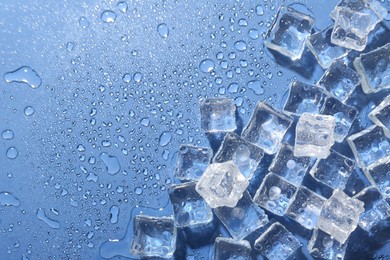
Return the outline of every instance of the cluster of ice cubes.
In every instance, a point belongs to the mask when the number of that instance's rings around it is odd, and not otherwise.
[[[238,127],[234,100],[229,98],[205,98],[200,101],[201,129],[209,135],[223,135],[223,140],[217,149],[184,144],[179,147],[174,175],[179,183],[172,185],[168,191],[173,210],[173,216],[159,217],[139,215],[134,222],[134,237],[131,248],[132,253],[144,257],[171,258],[174,254],[179,230],[200,228],[209,226],[216,221],[226,229],[228,234],[219,233],[215,240],[213,255],[215,259],[248,259],[255,254],[270,259],[286,259],[296,257],[303,245],[296,235],[279,217],[292,222],[313,233],[306,243],[308,252],[315,258],[328,259],[344,259],[349,237],[357,227],[369,232],[382,221],[390,218],[390,95],[368,115],[374,124],[358,132],[351,129],[360,111],[348,100],[360,84],[366,95],[390,88],[390,43],[359,56],[353,62],[354,70],[346,58],[350,50],[362,51],[366,47],[368,35],[388,13],[376,0],[342,0],[331,13],[335,25],[320,32],[313,33],[314,18],[288,7],[280,7],[276,19],[267,36],[266,46],[294,60],[300,59],[306,45],[310,49],[325,72],[315,85],[295,80],[291,82],[287,99],[281,112],[263,101],[258,102],[249,121],[241,132]],[[346,187],[350,177],[360,167],[372,185],[355,194],[347,195]],[[306,185],[308,179],[330,190],[330,194],[324,194]],[[265,157],[273,159],[263,174],[258,170],[268,164],[263,161]],[[355,158],[350,158],[343,153],[345,146],[349,146]],[[294,136],[293,141],[286,137],[290,134]]]

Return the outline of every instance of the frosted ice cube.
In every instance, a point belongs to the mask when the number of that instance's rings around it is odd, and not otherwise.
[[[251,179],[257,167],[264,155],[264,151],[260,148],[254,145],[243,139],[235,133],[231,132],[226,134],[222,143],[213,160],[213,161],[218,163],[225,162],[231,160],[236,164],[240,171],[248,180]]]
[[[318,229],[314,229],[313,233],[308,243],[307,247],[310,254],[316,259],[320,259],[339,260],[344,259],[345,254],[346,252],[347,244],[341,244],[336,240],[326,233]]]
[[[367,178],[369,179],[371,183],[377,187],[384,197],[390,198],[390,157],[386,157],[379,160],[373,164],[367,169],[366,174]]]
[[[190,227],[195,227],[207,224],[211,222],[213,218],[213,214],[211,209],[201,196],[196,192],[195,188],[196,182],[188,182],[182,184],[174,185],[169,188],[169,196],[173,207],[174,213],[175,224],[177,228]]]
[[[283,111],[288,114],[299,115],[305,112],[310,113],[317,114],[321,107],[324,96],[323,92],[318,87],[294,80],[290,85],[289,95],[284,106]]]
[[[359,51],[363,51],[367,44],[368,38],[366,28],[370,21],[370,15],[363,13],[357,12],[345,7],[338,7],[337,15],[331,36],[331,42],[336,45],[347,48],[352,49]]]
[[[297,190],[297,187],[275,174],[269,173],[265,178],[256,193],[254,197],[254,202],[264,208],[279,216],[283,216],[294,197]]]
[[[179,151],[177,157],[175,175],[178,179],[183,180],[198,180],[201,176],[209,164],[212,158],[213,154],[211,148],[205,147],[198,147],[190,145],[180,145]]]
[[[267,35],[265,45],[269,48],[279,52],[284,55],[294,60],[300,59],[304,50],[306,40],[310,33],[314,23],[314,19],[307,15],[297,11],[290,7],[281,6],[278,11],[277,16],[270,30]]]
[[[134,220],[134,235],[132,244],[131,248],[131,252],[135,255],[143,257],[150,257],[171,258],[176,250],[176,243],[177,231],[172,217],[155,217],[143,215],[137,215]]]
[[[333,96],[339,100],[344,103],[348,98],[360,82],[360,77],[357,73],[341,60],[336,60],[325,72],[317,84],[320,87],[324,89]]]
[[[325,159],[318,159],[310,171],[310,174],[317,180],[334,189],[339,189],[343,190],[345,188],[347,181],[353,170],[355,165],[354,161],[332,150],[329,156]]]
[[[364,213],[364,203],[356,199],[350,197],[340,190],[336,188],[333,192],[332,196],[327,200],[323,206],[319,217],[317,223],[317,227],[324,231],[330,235],[342,244],[346,242],[351,233],[356,229],[360,214]]]
[[[382,90],[390,88],[390,43],[367,53],[364,53],[355,59],[353,63],[356,70],[362,77],[361,85],[365,93],[374,93]]]
[[[292,202],[286,211],[286,215],[300,224],[304,227],[308,229],[312,229],[316,226],[317,220],[320,214],[321,209],[326,199],[303,186],[301,186],[298,190]]]
[[[254,204],[249,194],[250,193],[245,192],[235,207],[219,207],[214,209],[214,213],[227,229],[233,238],[237,240],[240,240],[246,237],[253,232],[268,223],[268,218],[263,209]]]
[[[347,139],[348,143],[351,148],[357,163],[360,168],[364,170],[371,165],[375,163],[380,159],[390,156],[390,141],[385,135],[382,128],[378,126],[374,125],[360,132],[350,136]]]
[[[284,178],[291,183],[298,186],[301,184],[307,170],[310,164],[311,160],[309,157],[295,157],[294,154],[293,148],[290,144],[283,143],[280,149],[275,157],[272,162],[268,170],[273,173],[278,175]]]
[[[329,27],[321,31],[313,34],[308,37],[306,44],[310,50],[316,58],[321,67],[325,69],[329,68],[332,63],[337,59],[341,58],[347,55],[349,50],[342,47],[335,45],[331,41],[331,34],[334,27]]]
[[[388,137],[390,137],[390,95],[389,95],[372,111],[369,113],[368,117],[377,125],[383,128],[383,130]]]
[[[325,103],[321,112],[321,114],[334,116],[335,120],[334,138],[336,142],[343,142],[347,136],[352,125],[357,116],[358,111],[355,107],[344,104],[336,98],[331,97],[327,97]]]
[[[210,207],[214,208],[224,206],[235,207],[238,201],[242,196],[244,192],[249,184],[248,180],[243,176],[233,161],[229,161],[222,163],[214,163],[209,165],[199,180],[196,186],[196,190],[206,201]]]
[[[382,220],[384,220],[390,217],[390,206],[385,200],[381,199],[376,202],[371,209],[368,210],[361,215],[359,221],[359,226],[363,229],[367,231],[369,231]]]
[[[301,245],[298,239],[281,224],[277,222],[275,222],[255,241],[254,248],[260,252],[264,256],[268,259],[287,259],[292,258]]]
[[[206,99],[201,99],[200,103],[201,123],[201,127],[203,131],[208,132],[226,132],[233,131],[237,128],[235,115],[236,107],[233,99],[227,98],[210,98]]]
[[[271,154],[276,153],[279,149],[283,138],[285,134],[293,122],[292,118],[282,113],[275,110],[263,102],[259,102],[256,107],[252,116],[248,124],[243,131],[242,138],[258,146],[263,149],[266,153]]]
[[[215,241],[214,248],[214,260],[250,260],[250,255],[251,247],[249,242],[245,240],[238,241],[230,238],[218,237],[217,237]]]
[[[330,154],[330,149],[334,143],[334,137],[335,119],[333,116],[323,115],[316,115],[307,113],[303,113],[299,120],[296,127],[296,131],[294,152],[294,156],[306,156],[322,158],[326,158]]]

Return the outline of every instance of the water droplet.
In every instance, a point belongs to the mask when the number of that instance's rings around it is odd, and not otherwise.
[[[172,136],[170,132],[164,132],[160,135],[159,142],[160,146],[164,147],[165,146],[169,144],[172,138]]]
[[[84,29],[88,28],[90,24],[87,18],[83,16],[83,18],[82,16],[79,20],[79,25]]]
[[[26,83],[27,84],[31,87],[33,88],[37,88],[41,85],[42,81],[40,77],[36,72],[36,71],[31,68],[27,66],[23,66],[12,72],[5,73],[4,76],[5,81],[9,83],[12,82]]]
[[[106,23],[111,23],[115,22],[117,16],[115,12],[110,10],[106,10],[102,12],[101,16],[101,20]]]
[[[14,138],[14,134],[12,130],[6,129],[8,130],[4,130],[2,133],[2,138],[6,140],[10,140]]]
[[[102,153],[100,156],[100,158],[103,162],[104,163],[109,174],[113,175],[118,173],[120,171],[120,167],[121,168],[118,160],[117,157],[109,155],[106,153]]]
[[[140,187],[135,188],[135,192],[134,190],[135,194],[140,195],[143,193],[143,189]]]
[[[8,192],[0,192],[0,205],[3,206],[13,206],[18,207],[20,205],[20,201],[12,194]]]
[[[37,211],[37,215],[36,213],[37,218],[45,223],[50,227],[54,229],[58,229],[61,226],[59,222],[51,219],[46,216],[44,210],[41,208],[40,207]]]
[[[72,42],[68,42],[66,46],[66,50],[70,52],[74,50],[75,45],[76,44]]]
[[[254,81],[250,81],[247,83],[247,87],[252,90],[258,95],[260,95],[264,93],[264,90],[262,86],[261,87],[261,82],[257,80],[252,80]]]
[[[136,72],[133,77],[135,82],[140,83],[142,81],[143,75],[142,73],[138,72]]]
[[[210,59],[206,59],[202,61],[201,62],[199,66],[199,68],[202,72],[207,73],[211,72],[214,68],[215,66],[214,62]]]
[[[7,150],[6,155],[9,159],[15,159],[18,155],[18,151],[15,147],[11,147]]]
[[[262,16],[264,14],[264,10],[262,6],[261,5],[257,5],[256,8],[256,14],[260,16]]]
[[[246,42],[242,41],[239,41],[235,42],[235,48],[239,51],[245,51],[247,48]]]
[[[110,209],[110,221],[113,225],[114,224],[118,222],[119,211],[119,207],[115,205],[113,205]]]
[[[252,29],[248,31],[248,34],[251,39],[255,40],[259,38],[259,31],[255,29]]]
[[[118,2],[117,5],[118,10],[123,13],[126,13],[128,9],[128,4],[126,2],[122,1],[120,2]]]
[[[143,118],[143,120],[142,118],[140,122],[141,124],[142,125],[146,127],[148,127],[150,123],[150,119],[148,118]]]
[[[159,34],[162,38],[167,38],[169,34],[169,29],[167,25],[168,24],[162,23],[157,26],[157,30]]]
[[[30,116],[34,114],[35,111],[33,107],[31,106],[27,106],[24,111],[24,112],[26,116]]]

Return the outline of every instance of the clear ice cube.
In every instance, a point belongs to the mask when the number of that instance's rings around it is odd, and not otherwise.
[[[353,63],[356,70],[362,77],[361,84],[364,92],[368,94],[378,92],[384,89],[390,89],[390,43],[387,44],[370,52],[364,53],[355,59]]]
[[[366,172],[367,177],[373,185],[375,185],[385,198],[390,198],[390,157],[386,157],[386,158],[381,159],[376,162],[369,167],[368,168]]]
[[[326,233],[318,229],[314,229],[313,233],[308,243],[307,249],[312,256],[316,259],[320,259],[339,260],[344,259],[345,254],[346,252],[347,244],[341,244],[336,240]]]
[[[364,203],[356,199],[352,198],[348,196],[343,192],[339,189],[334,190],[332,195],[324,204],[317,222],[317,227],[323,231],[327,233],[337,240],[339,243],[344,244],[350,235],[356,228],[358,223],[359,217],[364,211]]]
[[[374,203],[373,207],[362,214],[361,215],[359,221],[359,226],[363,229],[369,232],[375,226],[382,220],[388,219],[390,216],[390,206],[385,200],[381,199]]]
[[[263,102],[259,102],[256,107],[252,116],[248,124],[245,128],[242,133],[242,138],[258,146],[263,149],[266,153],[271,154],[276,153],[279,149],[284,136],[287,131],[293,122],[292,118],[282,113],[277,111]]]
[[[211,209],[202,197],[195,190],[196,182],[188,182],[182,184],[174,185],[169,188],[169,195],[173,208],[174,212],[175,226],[179,228],[188,227],[195,227],[207,224],[211,222],[213,218],[213,214]]]
[[[296,131],[294,152],[294,156],[305,156],[322,158],[326,158],[330,154],[330,149],[334,143],[334,137],[335,119],[333,116],[323,115],[316,115],[308,113],[303,113],[299,119],[296,127]]]
[[[236,164],[240,171],[248,180],[251,179],[258,165],[262,159],[264,155],[264,151],[259,147],[254,145],[243,139],[235,133],[231,132],[226,134],[222,143],[213,160],[213,161],[218,163],[225,162],[231,160]]]
[[[358,111],[355,107],[344,104],[336,98],[331,97],[327,97],[325,103],[321,112],[321,114],[334,116],[335,122],[334,137],[335,141],[340,143],[344,141],[347,136],[352,125],[357,116]]]
[[[189,145],[180,145],[179,150],[177,157],[175,172],[175,176],[182,181],[197,180],[200,178],[212,159],[213,153],[210,147],[200,147]]]
[[[369,113],[368,117],[377,125],[383,128],[383,130],[388,137],[390,137],[390,95],[389,95],[372,111]]]
[[[331,95],[339,100],[344,103],[355,89],[360,82],[360,78],[359,74],[352,69],[348,67],[348,65],[341,60],[336,60],[325,72],[317,84],[320,87],[324,89]]]
[[[230,238],[218,237],[217,237],[215,241],[214,248],[214,260],[250,260],[250,257],[251,247],[249,242],[245,240],[238,241]]]
[[[320,88],[298,81],[294,80],[290,85],[289,95],[285,103],[283,111],[287,114],[300,115],[305,112],[314,114],[318,113],[321,107],[324,95]]]
[[[309,166],[311,161],[310,157],[294,157],[294,149],[290,144],[283,143],[280,149],[275,157],[272,162],[268,170],[268,171],[278,175],[284,178],[291,183],[297,186],[301,184],[307,170]]]
[[[235,207],[237,203],[242,196],[244,192],[249,184],[248,180],[245,178],[234,163],[233,161],[229,161],[222,163],[213,163],[208,166],[196,185],[196,191],[204,198],[211,208],[222,207],[222,206]]]
[[[143,215],[137,215],[134,220],[134,235],[131,247],[131,252],[135,255],[143,257],[150,257],[171,258],[176,250],[176,243],[177,231],[172,217],[155,217]]]
[[[294,9],[290,7],[281,6],[278,11],[277,16],[269,32],[265,41],[265,45],[269,48],[274,50],[294,60],[300,59],[304,50],[306,39],[310,35],[314,22],[313,18]]]
[[[201,127],[204,132],[226,132],[233,131],[237,128],[235,115],[236,107],[233,99],[227,98],[208,98],[206,99],[201,99],[200,104],[201,123]]]
[[[329,27],[321,31],[313,34],[308,37],[306,44],[315,57],[322,68],[325,69],[329,68],[333,62],[337,59],[344,57],[349,53],[348,49],[335,45],[331,41],[331,36],[333,27]]]
[[[286,211],[286,215],[300,224],[304,227],[311,230],[315,227],[323,205],[326,199],[303,186],[301,186],[298,190],[292,202]]]
[[[390,156],[390,141],[385,135],[382,128],[378,126],[374,125],[360,132],[350,136],[347,139],[349,145],[353,153],[357,163],[364,171],[371,165],[376,163],[380,159]]]
[[[269,173],[264,179],[261,185],[257,191],[254,197],[254,202],[264,208],[277,215],[282,216],[284,215],[288,207],[292,201],[294,197],[297,190],[297,187],[287,181],[283,178],[273,173]]]
[[[245,192],[242,198],[240,199],[235,207],[219,207],[214,209],[214,213],[227,229],[231,235],[234,239],[239,240],[243,239],[256,230],[262,227],[269,222],[268,218],[263,209],[254,204],[248,192]]]
[[[367,45],[368,39],[366,28],[370,21],[370,15],[363,13],[357,12],[345,7],[338,7],[337,15],[331,36],[331,42],[336,45],[347,48],[352,49],[359,51],[363,51]]]
[[[254,248],[260,252],[264,256],[268,259],[287,259],[292,258],[297,251],[301,246],[301,245],[298,239],[281,224],[277,222],[275,222],[255,241]]]
[[[310,172],[314,179],[334,189],[339,189],[343,190],[345,187],[349,177],[354,169],[355,165],[354,161],[332,150],[329,156],[325,159],[318,159],[315,163]]]

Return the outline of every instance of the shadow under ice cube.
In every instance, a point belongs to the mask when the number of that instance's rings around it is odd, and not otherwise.
[[[227,98],[210,98],[206,99],[202,99],[200,102],[201,127],[204,132],[226,132],[233,131],[237,128],[235,115],[236,107],[233,99]]]
[[[214,260],[250,260],[250,257],[251,247],[249,242],[245,240],[238,241],[230,238],[218,237],[217,237],[215,241],[214,248]]]

